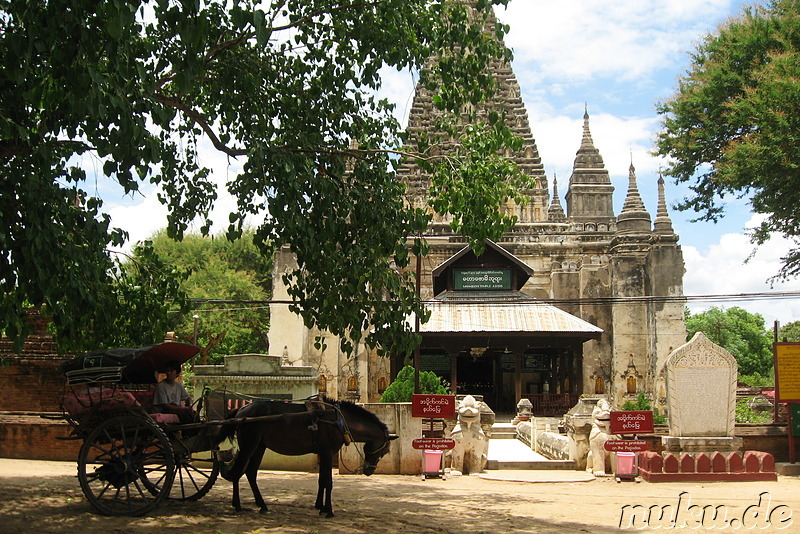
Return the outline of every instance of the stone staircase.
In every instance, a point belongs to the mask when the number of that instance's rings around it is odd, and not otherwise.
[[[492,427],[492,433],[489,443],[488,459],[486,469],[491,470],[575,470],[575,462],[571,460],[550,460],[532,450],[516,437],[516,428],[509,422],[496,422]]]

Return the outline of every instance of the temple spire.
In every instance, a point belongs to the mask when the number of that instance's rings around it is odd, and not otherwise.
[[[583,134],[581,144],[581,148],[591,149],[595,149],[593,141],[590,130],[589,123],[588,104],[585,104],[585,112],[583,118],[584,122],[583,127]]]
[[[622,209],[622,213],[628,212],[639,211],[647,212],[640,195],[638,190],[637,179],[635,172],[635,168],[632,161],[629,167],[629,181],[626,199]]]
[[[553,191],[551,203],[548,209],[548,220],[552,222],[566,222],[566,216],[560,201],[558,193],[557,178],[554,172],[553,185]]]
[[[664,235],[674,235],[674,231],[671,220],[668,213],[665,198],[665,185],[663,177],[659,169],[658,190],[658,201],[656,217],[654,224],[654,230],[657,234]]]
[[[580,228],[602,228],[610,230],[615,220],[613,208],[613,194],[614,188],[600,152],[595,146],[592,137],[589,124],[588,106],[586,106],[583,118],[583,132],[582,139],[573,164],[573,169],[566,195],[567,217]]]
[[[626,198],[621,212],[617,221],[617,230],[622,233],[631,232],[651,232],[651,218],[645,207],[638,190],[635,168],[632,161],[629,168],[629,183]]]

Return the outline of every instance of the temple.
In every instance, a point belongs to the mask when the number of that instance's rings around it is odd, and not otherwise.
[[[510,203],[502,208],[517,216],[517,224],[497,242],[487,242],[486,250],[479,258],[467,247],[465,238],[452,232],[449,219],[436,215],[428,229],[429,253],[422,261],[421,296],[431,311],[431,320],[421,326],[420,367],[444,378],[455,393],[479,395],[497,412],[512,412],[520,398],[531,399],[534,415],[561,415],[576,403],[580,394],[604,394],[617,406],[643,392],[657,408],[665,405],[664,361],[671,351],[685,343],[682,253],[667,210],[663,179],[658,179],[658,203],[654,222],[640,197],[635,169],[631,162],[625,201],[619,214],[614,214],[614,188],[602,157],[593,140],[588,109],[583,115],[583,128],[562,205],[555,175],[550,186],[521,97],[521,90],[510,65],[496,64],[493,71],[499,87],[484,109],[504,110],[509,125],[524,140],[521,151],[509,155],[532,180],[525,204]],[[330,394],[363,402],[375,402],[403,364],[403,357],[381,358],[360,345],[350,357],[341,353],[329,338],[324,355],[314,348],[314,337],[325,333],[310,331],[282,305],[272,306],[271,353],[283,352],[288,361],[317,368],[320,388]],[[408,131],[414,135],[433,125],[436,112],[430,92],[418,85],[408,121]],[[427,207],[430,178],[411,161],[397,171],[406,185],[409,204]],[[288,298],[279,275],[295,262],[285,247],[275,258],[274,299]]]

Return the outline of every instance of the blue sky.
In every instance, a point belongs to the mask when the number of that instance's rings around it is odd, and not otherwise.
[[[615,202],[618,213],[624,200],[630,161],[635,164],[640,192],[649,211],[655,215],[658,168],[664,163],[650,154],[660,122],[654,107],[657,101],[672,95],[678,76],[689,68],[689,51],[706,35],[729,17],[737,14],[747,2],[731,0],[532,0],[511,0],[508,9],[498,9],[498,18],[512,26],[506,42],[515,51],[514,71],[520,84],[534,135],[548,176],[558,175],[562,203],[575,154],[580,144],[584,106],[588,105],[592,135],[616,187]],[[745,200],[729,200],[726,218],[719,224],[689,222],[695,214],[670,211],[686,260],[685,295],[727,294],[800,290],[797,279],[770,287],[766,280],[778,272],[779,258],[789,247],[782,239],[773,239],[744,264],[753,249],[744,233],[753,218]],[[130,231],[134,241],[145,237],[164,224],[164,214],[153,194],[117,200],[103,194],[114,222]],[[770,325],[776,319],[783,323],[800,319],[800,300],[759,300],[747,302],[726,301],[717,305],[738,306],[763,315]],[[397,103],[397,114],[404,120],[413,99],[413,76],[408,73],[386,72],[382,94]],[[209,150],[210,164],[223,183],[235,175],[237,169]],[[687,191],[667,182],[667,202],[679,200]],[[215,212],[223,222],[234,204],[225,198]],[[690,306],[695,312],[710,304],[691,301]]]
[[[751,2],[722,0],[563,0],[556,2],[537,0],[511,0],[508,10],[498,9],[498,17],[512,27],[506,41],[515,52],[514,68],[547,175],[558,174],[562,199],[580,138],[584,105],[588,105],[593,138],[603,157],[616,188],[615,202],[618,213],[624,199],[631,158],[636,169],[640,191],[648,211],[656,213],[658,168],[664,163],[650,154],[660,122],[654,105],[674,93],[678,78],[690,65],[689,53],[708,33]],[[696,214],[669,210],[686,260],[685,291],[687,295],[745,293],[767,291],[795,291],[800,289],[797,279],[770,287],[766,280],[778,272],[779,259],[789,248],[783,239],[773,239],[744,264],[753,249],[744,233],[753,216],[746,201],[730,199],[726,207],[726,217],[719,223],[690,223]],[[800,319],[800,301],[762,300],[758,301],[717,303],[727,307],[738,305],[764,315],[770,325],[776,319],[783,323]],[[667,181],[667,200],[674,203],[685,195],[687,190]],[[694,312],[710,305],[706,302],[690,302]]]

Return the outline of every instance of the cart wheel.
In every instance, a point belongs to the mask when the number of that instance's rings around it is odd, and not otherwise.
[[[169,440],[165,434],[154,422],[135,414],[123,414],[108,419],[99,423],[89,434],[80,450],[78,464],[78,478],[84,494],[94,507],[104,515],[125,516],[136,516],[145,514],[154,508],[170,491],[175,473],[175,460]]]
[[[189,454],[175,454],[175,475],[169,498],[181,500],[196,501],[208,493],[214,484],[218,476],[220,468],[219,461],[215,458],[199,459]]]

